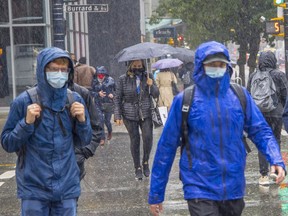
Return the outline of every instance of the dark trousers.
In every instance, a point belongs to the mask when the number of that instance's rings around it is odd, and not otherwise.
[[[140,120],[141,121],[132,121],[124,118],[123,121],[126,128],[128,132],[130,139],[130,149],[132,156],[134,164],[135,169],[136,169],[141,166],[140,159],[140,137],[139,126],[142,132],[143,150],[143,154],[142,165],[144,162],[148,162],[150,154],[152,148],[153,136],[153,130],[152,119],[150,118],[145,118],[144,121]]]
[[[111,119],[113,113],[112,112],[108,112],[102,111],[104,118],[104,124],[106,125],[108,133],[111,133],[112,132],[112,128]],[[102,137],[100,138],[105,139],[105,130],[103,130]]]
[[[241,216],[241,214],[245,206],[244,200],[242,199],[232,200],[220,201],[216,201],[204,199],[192,199],[187,201],[189,210],[191,216]]]
[[[281,138],[282,123],[282,118],[272,117],[266,117],[264,116],[267,122],[271,128],[280,148]],[[259,163],[260,174],[263,176],[268,175],[269,171],[269,164],[266,158],[262,153],[258,151],[258,155]]]

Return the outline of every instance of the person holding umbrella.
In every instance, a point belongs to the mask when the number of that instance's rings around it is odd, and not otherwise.
[[[158,88],[159,88],[159,92],[160,94],[158,102],[158,106],[163,106],[167,107],[168,113],[174,97],[172,83],[178,84],[177,83],[177,79],[175,75],[171,70],[170,68],[173,68],[178,67],[183,64],[183,62],[177,59],[172,59],[166,58],[168,59],[163,59],[156,62],[151,66],[153,67],[160,70],[160,71],[161,72],[157,73],[155,81]]]
[[[149,177],[150,173],[149,164],[149,158],[153,141],[153,128],[151,112],[151,96],[155,98],[159,97],[159,91],[152,78],[148,72],[146,72],[143,60],[133,60],[128,62],[128,67],[127,72],[119,77],[116,87],[115,99],[114,120],[117,125],[121,125],[123,121],[130,138],[130,149],[134,164],[135,172],[135,180],[142,180],[144,174],[145,177]],[[142,165],[140,161],[140,138],[139,127],[142,131],[143,149],[143,154]]]

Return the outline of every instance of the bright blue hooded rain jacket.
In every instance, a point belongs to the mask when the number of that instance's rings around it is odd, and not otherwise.
[[[74,126],[75,136],[79,136],[81,145],[86,145],[90,143],[91,137],[91,129],[89,115],[85,108],[86,121],[81,123],[75,119],[74,124],[69,116],[68,109],[64,108],[67,102],[67,83],[63,88],[57,89],[50,86],[46,80],[45,67],[48,63],[57,58],[62,57],[68,58],[70,63],[69,66],[73,71],[73,64],[68,54],[60,48],[46,48],[39,53],[37,60],[37,91],[42,105],[49,108],[42,108],[41,117],[41,121],[37,127],[33,124],[29,125],[25,123],[26,109],[32,102],[26,91],[19,95],[11,104],[8,118],[1,135],[1,142],[4,149],[8,152],[17,152],[21,149],[25,149],[24,153],[17,159],[16,173],[18,197],[22,199],[30,199],[56,201],[67,199],[76,198],[80,196],[80,188],[79,169],[77,165],[74,152],[72,128]],[[77,93],[73,92],[74,100],[79,102],[85,104],[83,100]],[[58,114],[61,119],[63,125],[62,129],[57,116]],[[63,127],[67,135],[62,132]],[[22,157],[23,164],[20,163]],[[59,112],[54,115],[53,112]]]
[[[230,76],[228,72],[232,70],[229,65],[225,74],[222,78],[210,78],[204,73],[203,61],[208,55],[212,55],[218,53],[222,53],[230,60],[228,52],[225,46],[217,42],[212,41],[200,45],[195,54],[195,66],[193,76],[195,83],[195,93],[188,118],[189,138],[190,148],[192,159],[192,170],[189,166],[189,162],[185,147],[179,163],[181,179],[183,184],[184,196],[186,200],[190,199],[201,198],[213,200],[227,200],[244,198],[245,192],[245,179],[244,174],[246,162],[246,153],[244,145],[242,141],[243,129],[247,132],[250,139],[255,143],[257,147],[266,157],[270,164],[279,165],[285,169],[279,149],[278,145],[268,125],[246,89],[244,89],[247,100],[246,115],[244,115],[239,99],[233,92],[230,87]],[[183,92],[175,97],[166,123],[159,141],[152,170],[151,181],[149,196],[149,204],[157,204],[163,202],[165,194],[165,190],[171,168],[177,149],[180,144],[181,129]]]

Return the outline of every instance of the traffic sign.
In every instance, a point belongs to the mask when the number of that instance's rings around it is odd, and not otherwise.
[[[87,5],[65,5],[64,7],[64,11],[69,13],[82,12],[108,12],[108,4],[91,4]]]
[[[280,32],[280,21],[278,20],[273,20],[269,21],[266,21],[266,33],[269,34],[279,34]]]

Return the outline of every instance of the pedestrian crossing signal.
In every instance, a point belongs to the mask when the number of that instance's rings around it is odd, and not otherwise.
[[[274,0],[274,6],[286,8],[286,5],[285,0]]]
[[[276,17],[278,18],[273,18],[269,21],[267,21],[265,22],[266,26],[266,32],[267,34],[271,34],[275,36],[284,36],[284,17]]]

